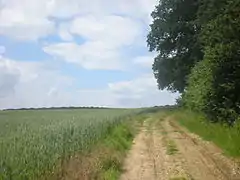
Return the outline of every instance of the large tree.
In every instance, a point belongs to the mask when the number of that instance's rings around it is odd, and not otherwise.
[[[158,83],[159,89],[163,89],[167,88],[168,90],[175,91],[183,92],[186,86],[187,78],[191,71],[191,69],[203,56],[200,45],[198,42],[198,36],[201,28],[196,20],[199,4],[197,0],[160,0],[159,4],[152,13],[153,22],[150,26],[151,29],[147,37],[147,41],[150,51],[154,51],[158,52],[158,54],[154,61],[153,68],[154,74],[156,79]]]

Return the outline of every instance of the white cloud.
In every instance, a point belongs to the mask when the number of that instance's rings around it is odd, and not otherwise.
[[[16,61],[9,59],[5,58],[1,58],[0,61],[0,108],[9,108],[32,107],[41,107],[46,106],[57,105],[68,101],[68,99],[64,97],[64,93],[60,93],[59,96],[56,96],[57,93],[52,90],[54,88],[58,91],[64,92],[64,88],[71,86],[72,80],[68,77],[62,76],[57,70],[49,68],[48,63],[26,62]],[[51,93],[48,92],[52,91]]]
[[[44,47],[44,51],[49,54],[57,57],[68,62],[75,63],[80,65],[84,68],[89,69],[94,69],[121,70],[125,68],[124,62],[126,62],[126,59],[123,59],[121,49],[127,46],[134,45],[142,36],[141,25],[130,18],[112,15],[110,16],[103,16],[99,17],[89,16],[83,16],[76,18],[71,22],[62,24],[60,33],[60,37],[65,40],[71,40],[72,38],[71,33],[85,39],[85,43],[79,45],[73,42],[69,43],[58,43],[54,44]]]
[[[50,4],[51,4],[51,15],[57,17],[70,17],[78,15],[82,15],[91,14],[97,17],[99,16],[115,14],[120,14],[122,15],[140,19],[145,23],[149,23],[150,16],[150,12],[155,8],[153,7],[157,4],[157,0],[130,0],[132,1],[126,0],[92,0],[91,2],[83,0],[52,0]]]
[[[118,99],[118,105],[123,105],[129,107],[136,107],[151,106],[158,105],[175,104],[175,100],[178,96],[178,94],[173,94],[165,90],[161,91],[157,90],[157,87],[156,80],[154,79],[152,74],[147,74],[135,79],[134,79],[130,81],[126,81],[111,83],[109,85],[110,90],[115,94],[117,99]]]
[[[109,85],[104,88],[96,89],[79,89],[74,86],[75,80],[67,76],[63,76],[59,71],[53,68],[49,69],[47,62],[38,63],[34,62],[20,62],[4,58],[0,58],[0,108],[42,107],[61,106],[99,106],[122,107],[135,107],[159,105],[169,104],[173,104],[176,94],[172,94],[166,91],[158,91],[156,88],[156,83],[154,79],[151,75],[145,75],[131,81],[126,81],[110,83]]]
[[[63,41],[74,41],[74,38],[71,34],[69,30],[69,28],[68,23],[63,23],[59,26],[58,31],[58,33],[60,37]]]
[[[7,64],[6,63],[1,61],[1,57],[0,59],[0,98],[8,95],[13,93],[14,91],[15,86],[18,82],[19,80],[18,73],[20,72],[14,71],[14,69],[9,68]]]
[[[137,58],[133,59],[133,63],[142,67],[151,69],[152,67],[152,65],[154,61],[154,56],[138,56],[140,57],[135,57]]]
[[[52,55],[65,61],[77,64],[81,66],[86,69],[100,69],[104,70],[125,69],[119,60],[120,58],[120,54],[112,48],[101,42],[87,42],[86,44],[80,45],[73,43],[62,43],[54,44],[44,47],[44,51]]]
[[[54,67],[50,68],[48,62],[22,62],[9,59],[5,58],[0,58],[0,109],[7,108],[37,107],[67,106],[109,106],[113,107],[116,103],[113,95],[108,88],[102,89],[80,89],[73,87],[75,80],[72,78],[61,74],[61,72]]]
[[[151,20],[149,15],[156,3],[155,0],[94,0],[90,2],[83,0],[0,0],[0,35],[6,36],[20,40],[37,40],[50,34],[58,35],[64,42],[49,43],[49,39],[45,39],[46,44],[44,45],[43,50],[54,57],[63,61],[76,64],[86,69],[91,70],[99,69],[106,70],[121,70],[132,69],[134,64],[134,68],[138,69],[137,65],[145,68],[149,68],[154,60],[151,56],[142,56],[130,60],[128,54],[124,54],[126,48],[141,46],[145,42],[147,26]],[[34,61],[30,62],[22,61],[17,61],[4,57],[5,47],[0,46],[0,108],[40,107],[59,106],[100,106],[123,107],[136,107],[169,104],[173,104],[176,96],[165,91],[158,91],[155,79],[150,75],[143,75],[129,81],[111,82],[105,88],[95,89],[80,89],[76,87],[75,81],[77,77],[69,77],[61,73],[61,68],[55,66],[56,61]]]
[[[125,17],[129,17],[137,19],[149,25],[150,19],[150,13],[153,9],[155,4],[156,4],[156,0],[117,0],[113,1],[109,0],[94,0],[90,2],[83,0],[1,0],[0,23],[0,34],[14,38],[25,40],[36,40],[40,38],[40,37],[44,37],[54,32],[54,22],[48,19],[52,17],[59,18],[71,18],[75,16],[86,16],[86,14],[90,14],[95,17],[99,17],[110,16],[114,14],[119,14]],[[128,29],[129,31],[134,30],[134,28]],[[117,25],[118,20],[114,25]]]
[[[155,90],[157,86],[156,83],[155,79],[149,73],[131,81],[125,81],[114,83],[109,83],[109,86],[112,91],[118,93],[118,94],[127,95],[132,95],[140,93],[144,93],[148,91],[149,90]]]
[[[135,21],[130,18],[112,15],[110,16],[102,16],[98,17],[94,16],[82,16],[75,19],[73,21],[70,28],[71,33],[76,34],[91,41],[100,41],[104,43],[105,44],[107,44],[112,48],[120,47],[124,45],[129,45],[133,44],[136,39],[140,37],[142,28],[140,24],[136,21]]]
[[[43,37],[53,32],[54,32],[54,24],[52,21],[48,20],[47,5],[46,0],[42,1],[18,0],[8,0],[3,3],[3,7],[0,12],[0,34],[8,36],[12,38],[27,40],[36,40],[40,37]]]

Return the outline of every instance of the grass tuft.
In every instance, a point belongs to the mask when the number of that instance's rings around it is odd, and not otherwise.
[[[177,147],[174,141],[170,140],[167,142],[167,154],[169,155],[173,155],[177,153],[178,151]]]
[[[187,180],[187,178],[183,177],[172,177],[174,178],[170,178],[170,180]]]

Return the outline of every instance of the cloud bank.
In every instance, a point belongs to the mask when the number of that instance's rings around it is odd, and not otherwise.
[[[115,0],[114,2],[109,0],[94,0],[90,1],[76,0],[0,0],[0,108],[42,107],[61,106],[99,106],[122,107],[136,107],[171,104],[174,104],[177,94],[172,94],[166,91],[159,91],[151,70],[154,57],[154,54],[148,52],[146,45],[146,38],[149,23],[151,23],[150,14],[156,4],[156,0]],[[31,55],[30,50],[36,46],[39,53]],[[81,82],[85,85],[79,86]],[[75,70],[68,70],[74,67]],[[98,84],[94,88],[91,86]],[[14,50],[13,46],[17,46]]]

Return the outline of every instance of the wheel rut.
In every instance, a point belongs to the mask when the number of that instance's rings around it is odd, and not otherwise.
[[[194,180],[240,180],[240,175],[238,166],[229,159],[225,157],[221,154],[220,150],[210,143],[207,143],[197,136],[190,133],[169,118],[165,118],[164,120],[159,120],[153,117],[150,117],[144,121],[143,125],[140,132],[133,141],[133,145],[124,163],[124,171],[119,180]]]

